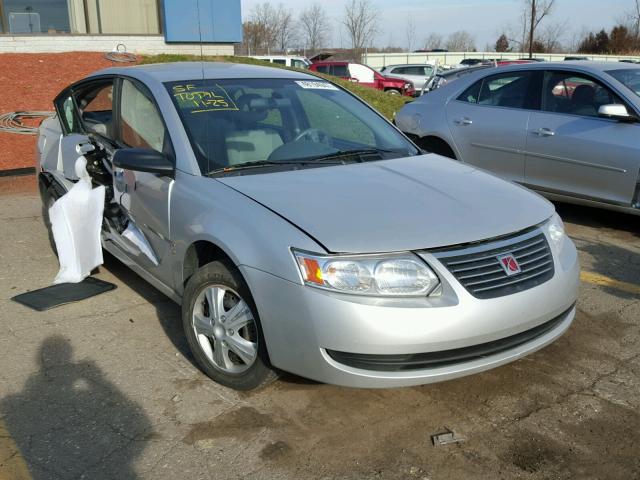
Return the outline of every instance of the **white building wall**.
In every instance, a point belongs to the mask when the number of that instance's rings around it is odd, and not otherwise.
[[[201,51],[200,44],[165,43],[163,35],[144,36],[138,35],[20,35],[14,36],[0,35],[0,53],[54,53],[78,51],[95,52],[105,52],[115,50],[119,44],[123,44],[128,52],[138,54],[184,54],[199,55]],[[234,44],[202,44],[202,51],[204,55],[234,55]]]

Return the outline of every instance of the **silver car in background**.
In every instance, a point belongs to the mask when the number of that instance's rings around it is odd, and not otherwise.
[[[204,372],[219,383],[238,389],[253,389],[274,378],[278,369],[320,381],[354,387],[385,387],[415,385],[449,379],[496,367],[538,350],[561,336],[573,322],[579,279],[577,253],[551,203],[536,194],[464,164],[435,155],[423,155],[405,136],[361,100],[326,80],[301,72],[236,64],[184,63],[106,69],[66,88],[55,100],[57,116],[42,123],[38,144],[39,178],[44,205],[48,206],[73,185],[75,159],[84,151],[94,183],[107,189],[102,238],[104,248],[169,297],[182,305],[182,326],[194,357]]]
[[[437,69],[435,64],[402,64],[400,65],[391,65],[383,67],[380,71],[383,75],[390,77],[399,78],[412,83],[415,87],[417,96],[421,94],[423,88],[436,73]]]
[[[533,189],[552,199],[613,209],[640,215],[640,66],[622,63],[584,62],[536,63],[477,71],[437,90],[404,107],[396,116],[395,124],[425,149],[476,166]]]

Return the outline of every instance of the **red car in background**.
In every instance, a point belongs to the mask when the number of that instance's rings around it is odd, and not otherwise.
[[[370,67],[362,64],[343,61],[320,61],[312,64],[309,69],[317,72],[335,76],[347,80],[353,81],[365,86],[384,91],[393,94],[409,96],[415,96],[416,92],[413,84],[402,79],[387,77],[381,74]]]

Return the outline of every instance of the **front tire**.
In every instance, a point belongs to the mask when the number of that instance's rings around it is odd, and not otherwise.
[[[50,209],[58,199],[58,196],[53,186],[49,186],[44,192],[43,196],[42,213],[43,221],[47,230],[48,237],[51,249],[56,257],[58,256],[50,219],[49,214]]]
[[[399,90],[395,89],[389,89],[385,92],[391,95],[401,95],[401,92]]]
[[[215,261],[202,267],[188,280],[183,297],[182,312],[183,326],[188,343],[197,363],[205,374],[218,383],[237,390],[252,390],[269,383],[277,378],[276,373],[271,369],[264,339],[256,307],[248,287],[237,268],[227,262]]]

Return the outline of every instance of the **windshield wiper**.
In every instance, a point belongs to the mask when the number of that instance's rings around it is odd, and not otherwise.
[[[377,148],[368,148],[366,149],[359,149],[339,151],[338,152],[313,158],[313,159],[308,160],[312,162],[321,162],[339,160],[345,161],[343,160],[350,157],[355,157],[357,162],[361,162],[366,161],[361,157],[368,155],[372,155],[384,153],[401,153],[393,150]]]
[[[232,166],[223,167],[210,171],[207,175],[212,175],[222,173],[241,171],[241,170],[285,165],[303,165],[311,163],[311,161],[307,159],[301,159],[299,160],[290,160],[276,161],[264,160],[248,162]]]

